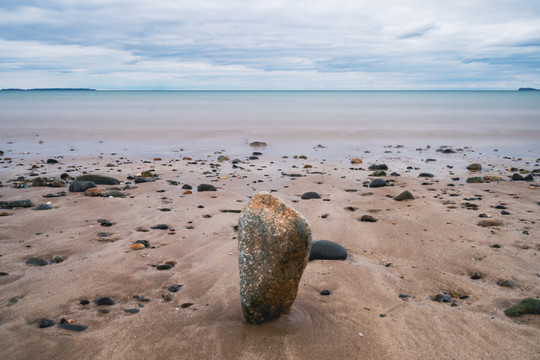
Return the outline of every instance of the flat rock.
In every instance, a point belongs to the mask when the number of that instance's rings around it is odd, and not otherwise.
[[[88,175],[81,175],[74,180],[79,181],[90,181],[96,183],[94,184],[107,185],[116,185],[120,184],[120,181],[114,178],[106,176],[100,175],[86,174]]]
[[[523,181],[524,179],[525,178],[521,175],[517,173],[514,173],[512,176],[511,180],[516,181]]]
[[[341,245],[331,241],[327,240],[318,240],[312,242],[310,252],[309,261],[314,260],[345,260],[347,257],[347,250]]]
[[[540,300],[532,298],[525,298],[518,303],[504,310],[504,313],[508,316],[513,317],[528,314],[540,314]]]
[[[386,180],[379,178],[375,178],[377,179],[372,180],[369,185],[369,188],[375,188],[382,187],[386,186]]]
[[[41,318],[38,322],[38,327],[41,328],[45,328],[50,327],[55,325],[55,321],[51,319]]]
[[[96,305],[101,306],[106,305],[108,306],[113,305],[115,304],[113,300],[109,297],[99,297],[93,300],[93,301]]]
[[[241,304],[246,323],[259,324],[278,318],[281,314],[289,313],[297,294],[299,282],[308,261],[311,241],[311,228],[306,219],[298,212],[284,203],[278,198],[266,192],[261,192],[254,196],[244,209],[240,217],[238,228],[238,244]]]
[[[511,280],[505,280],[503,281],[499,281],[496,283],[500,286],[505,287],[515,287],[516,285],[515,281]]]
[[[443,302],[447,303],[451,302],[451,296],[446,294],[438,294],[434,296],[433,300],[439,302]]]
[[[155,181],[155,178],[153,177],[136,177],[134,180],[135,183],[146,183]]]
[[[212,185],[208,184],[201,184],[197,187],[197,191],[199,192],[210,191],[217,191],[216,187]]]
[[[99,189],[95,188],[90,188],[86,190],[85,189],[84,194],[85,196],[96,197],[102,196],[101,195],[101,193]]]
[[[52,208],[53,207],[47,204],[41,204],[32,209],[35,210],[51,210]]]
[[[32,202],[28,199],[23,199],[25,200],[4,201],[0,201],[0,208],[4,209],[23,208],[28,208],[33,206]]]
[[[305,192],[301,197],[301,199],[305,200],[312,199],[321,199],[321,195],[316,192]]]
[[[413,195],[409,191],[405,190],[407,191],[403,191],[402,193],[395,197],[394,198],[395,201],[413,200],[415,199]]]
[[[482,177],[470,177],[468,178],[467,178],[466,182],[469,183],[484,183],[484,178]]]
[[[377,170],[388,170],[388,166],[385,164],[373,164],[368,167],[368,170],[374,171]]]
[[[85,330],[89,327],[84,325],[72,323],[67,322],[67,320],[63,318],[57,326],[59,328],[72,331],[80,332]]]
[[[44,259],[36,257],[31,257],[27,259],[26,258],[25,264],[30,265],[40,266],[44,266],[48,265],[48,261]]]
[[[474,163],[467,166],[467,170],[472,171],[481,171],[482,169],[482,165],[478,163]]]
[[[433,178],[434,176],[433,174],[425,172],[420,173],[418,176],[421,177],[429,178]]]
[[[374,217],[370,215],[363,215],[360,219],[360,221],[365,222],[376,222],[378,221],[377,218]]]
[[[97,188],[96,183],[95,183],[91,181],[73,181],[69,186],[69,191],[72,192],[84,192],[89,189],[92,188]]]
[[[118,190],[110,190],[106,192],[105,196],[110,197],[125,197],[125,195],[122,191]]]

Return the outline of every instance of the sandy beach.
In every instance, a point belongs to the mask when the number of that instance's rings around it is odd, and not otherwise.
[[[221,149],[204,154],[191,154],[187,151],[143,157],[120,152],[87,157],[65,153],[50,157],[59,163],[47,163],[48,155],[11,153],[5,144],[1,175],[0,201],[30,199],[33,207],[3,210],[0,219],[0,347],[3,359],[30,359],[41,357],[92,359],[430,359],[534,359],[540,357],[540,319],[538,315],[506,316],[503,310],[525,298],[538,298],[540,291],[538,259],[539,188],[536,175],[533,182],[509,180],[514,173],[538,172],[538,161],[495,154],[483,155],[470,148],[444,153],[437,148],[379,147],[369,152],[348,153],[326,159],[323,145],[305,157],[299,152],[268,157],[268,148],[253,148],[246,144],[242,153],[234,156]],[[248,325],[241,319],[236,228],[241,210],[258,191],[269,191],[303,214],[312,226],[313,240],[331,240],[346,247],[349,256],[345,261],[313,260],[307,264],[291,314],[263,325]],[[83,173],[105,175],[121,180],[121,185],[97,185],[101,195],[116,187],[124,196],[92,196],[69,192],[67,187],[31,186],[36,177],[59,179],[64,172],[64,185]],[[387,163],[387,187],[369,188],[368,183],[376,178],[368,166]],[[54,326],[38,328],[42,318],[88,326],[79,333]],[[30,257],[51,260],[57,254],[64,261],[40,267],[24,263]],[[472,176],[500,177],[503,181],[466,183]],[[146,171],[155,181],[134,184],[134,177]],[[407,189],[416,199],[398,202],[392,199]],[[318,192],[323,199],[301,200],[301,194],[310,191]],[[111,297],[114,306],[95,305],[94,298]],[[477,224],[485,219],[500,220],[502,225],[483,227]],[[213,184],[218,191],[197,192],[198,184]],[[149,246],[137,251],[129,247],[139,240],[146,240]],[[481,163],[483,171],[471,172],[465,168],[469,163]],[[53,209],[39,211],[32,208],[48,203]],[[359,221],[363,215],[371,215],[377,222]],[[171,263],[170,270],[158,270],[156,265]],[[362,164],[351,164],[352,157],[362,158]],[[514,283],[512,287],[499,286],[508,279]],[[435,301],[436,296],[447,296],[448,302]],[[167,289],[174,285],[182,285],[176,293]],[[418,177],[421,172],[429,172],[435,177]],[[43,197],[65,191],[66,196]],[[165,223],[165,230],[151,228]],[[321,290],[330,290],[330,295],[320,295]],[[101,226],[106,219],[112,226]]]

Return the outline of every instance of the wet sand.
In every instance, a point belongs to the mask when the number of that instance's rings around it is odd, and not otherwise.
[[[92,359],[137,359],[162,358],[209,359],[534,359],[540,357],[540,317],[532,314],[510,319],[502,310],[523,298],[540,296],[538,182],[508,181],[514,172],[538,170],[536,159],[504,158],[504,153],[482,154],[471,148],[444,155],[433,148],[379,147],[327,157],[333,148],[311,148],[306,160],[293,157],[303,153],[282,151],[288,158],[267,155],[281,152],[270,145],[256,150],[246,144],[233,152],[191,153],[187,150],[144,157],[121,151],[88,157],[64,151],[56,157],[58,164],[46,164],[49,154],[6,152],[0,164],[0,201],[31,199],[34,205],[51,202],[52,210],[36,211],[31,208],[1,210],[9,215],[0,217],[0,271],[9,274],[0,277],[0,351],[4,359],[30,359],[41,357]],[[236,230],[239,214],[221,210],[241,210],[258,191],[270,191],[303,214],[312,226],[313,240],[326,239],[342,244],[349,253],[346,261],[314,260],[307,265],[292,312],[276,321],[257,326],[245,324],[241,318]],[[49,199],[42,195],[68,190],[48,187],[14,188],[12,179],[38,172],[39,176],[58,177],[65,172],[73,177],[86,173],[107,175],[122,180],[121,190],[132,176],[149,169],[159,176],[155,182],[132,184],[123,198],[85,196],[82,192]],[[373,163],[385,163],[401,176],[381,176],[393,186],[367,188],[372,172],[366,168]],[[40,318],[72,320],[89,328],[79,333],[54,327],[38,328]],[[65,258],[64,262],[38,267],[24,264],[29,256],[50,260],[54,254]],[[500,176],[505,180],[478,184],[465,183],[469,176]],[[503,226],[479,227],[480,213],[503,222]],[[183,285],[170,302],[162,298],[169,285]],[[391,198],[408,189],[416,199],[399,203]],[[96,306],[91,300],[105,296],[115,300],[112,306]],[[464,168],[471,162],[480,162],[485,170],[473,174]],[[197,185],[205,183],[217,186],[217,192],[196,192]],[[138,240],[147,240],[152,247],[133,251],[130,246]],[[308,191],[318,192],[323,199],[301,200],[299,196]],[[173,269],[160,271],[152,266],[174,261]],[[437,293],[451,296],[450,303],[433,301]],[[510,288],[497,285],[501,280],[512,280],[517,284]],[[379,219],[374,223],[358,221],[363,214]],[[167,224],[172,230],[150,229],[157,224]],[[363,164],[350,164],[351,157],[363,157]],[[112,227],[100,227],[99,219],[110,220]],[[248,160],[254,151],[263,152],[259,159]],[[417,177],[422,172],[433,172],[434,178]],[[503,205],[510,214],[502,215],[496,205]],[[219,154],[231,157],[228,161],[217,162]],[[181,187],[186,183],[194,187],[191,194]],[[127,314],[124,309],[140,309],[137,314]],[[236,156],[242,161],[233,168],[232,161]],[[141,296],[151,301],[139,302],[133,295]],[[97,185],[104,193],[111,185]],[[330,296],[320,295],[321,290],[330,290]],[[100,239],[99,232],[110,234]],[[85,298],[90,305],[79,304]]]

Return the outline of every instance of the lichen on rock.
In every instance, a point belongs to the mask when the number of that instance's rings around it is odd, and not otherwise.
[[[309,258],[311,238],[311,228],[306,219],[298,212],[284,203],[278,198],[266,192],[261,192],[254,196],[241,213],[238,227],[240,287],[242,309],[246,323],[259,324],[277,318],[281,315],[289,312],[296,297],[300,280]]]

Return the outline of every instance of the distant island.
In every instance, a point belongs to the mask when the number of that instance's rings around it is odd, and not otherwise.
[[[9,88],[7,89],[1,89],[0,91],[97,91],[96,89],[84,88],[44,88],[24,89],[13,88]]]
[[[540,91],[540,89],[530,88],[519,88],[518,91]]]

